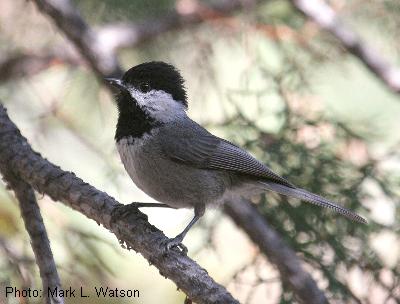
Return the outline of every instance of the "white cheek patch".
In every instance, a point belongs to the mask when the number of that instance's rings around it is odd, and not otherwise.
[[[130,87],[128,90],[133,99],[136,100],[136,101],[141,108],[144,109],[146,103],[145,98],[144,98],[146,94],[141,92],[141,91],[134,89],[136,88]]]
[[[136,101],[141,109],[147,112],[151,116],[157,120],[163,122],[167,122],[173,120],[186,114],[184,105],[179,102],[175,101],[170,94],[165,92],[161,90],[152,90],[146,93],[144,93],[134,88],[130,88],[129,92]]]

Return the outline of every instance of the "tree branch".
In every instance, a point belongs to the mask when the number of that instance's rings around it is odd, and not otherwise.
[[[102,48],[97,45],[98,41],[96,34],[92,31],[86,23],[81,17],[79,13],[70,2],[69,0],[34,0],[38,8],[43,12],[50,16],[62,33],[64,33],[70,41],[72,41],[76,48],[99,78],[110,77],[118,77],[122,75],[122,71],[116,57],[113,53],[105,52]]]
[[[155,19],[154,18],[137,23],[133,22],[128,22],[105,25],[96,30],[99,45],[110,53],[116,52],[120,48],[135,46],[142,42],[153,38],[163,33],[182,27],[197,24],[209,20],[214,20],[220,18],[225,18],[227,14],[231,13],[238,9],[247,5],[252,5],[257,0],[224,0],[206,6],[196,1],[185,4],[185,1],[177,1],[176,5],[174,10],[166,14],[162,17]]]
[[[19,203],[23,220],[31,240],[31,244],[35,257],[36,262],[39,268],[40,276],[42,280],[43,290],[43,295],[47,304],[54,303],[64,304],[63,298],[57,297],[48,297],[48,290],[50,289],[61,288],[60,279],[58,275],[57,270],[51,249],[46,229],[33,190],[30,185],[15,175],[4,163],[0,161],[0,168],[5,180],[10,188],[14,191]]]
[[[285,244],[281,238],[268,224],[263,217],[257,210],[253,204],[243,199],[241,200],[234,200],[227,202],[224,206],[224,210],[234,221],[241,228],[247,233],[254,243],[258,245],[260,249],[279,270],[282,281],[291,288],[298,300],[302,303],[310,303],[317,304],[328,303],[324,293],[320,290],[315,282],[312,278],[301,266],[301,262],[292,249]]]
[[[93,70],[97,73],[98,77],[102,78],[111,73],[117,75],[122,71],[115,59],[117,51],[122,48],[132,47],[149,40],[163,33],[188,25],[193,25],[205,21],[220,18],[225,18],[227,14],[233,12],[244,4],[239,0],[218,2],[212,7],[208,7],[197,4],[190,9],[178,8],[159,18],[153,18],[140,22],[123,22],[107,24],[90,31],[83,20],[76,25],[72,23],[75,18],[81,18],[72,6],[57,13],[53,12],[59,7],[70,6],[69,2],[62,0],[63,5],[55,5],[56,2],[40,1],[36,4],[41,10],[52,18],[59,16],[66,19],[62,22],[55,20],[56,24],[74,45],[78,52],[74,52],[64,47],[58,47],[49,50],[44,54],[38,54],[22,53],[0,60],[0,83],[16,78],[33,75],[47,68],[51,65],[59,63],[75,66],[88,62]],[[89,45],[84,41],[85,37],[76,34],[82,27],[96,44]],[[114,63],[112,69],[104,69],[100,61]],[[97,56],[100,52],[104,56]]]
[[[15,174],[30,184],[36,191],[48,195],[55,201],[60,201],[99,223],[116,235],[118,239],[130,249],[140,252],[149,262],[157,267],[162,275],[172,280],[189,298],[197,303],[239,303],[226,290],[223,286],[218,284],[195,262],[177,250],[165,251],[165,243],[168,239],[160,230],[148,223],[147,216],[138,210],[127,217],[119,219],[115,222],[111,221],[112,213],[120,204],[113,198],[81,180],[72,173],[64,171],[43,158],[31,148],[27,141],[9,118],[4,107],[0,104],[0,168],[2,172],[11,170]]]
[[[15,54],[7,58],[3,58],[0,61],[0,82],[5,82],[17,78],[35,75],[36,74],[48,68],[53,65],[61,63],[70,65],[75,66],[81,65],[83,62],[75,55],[57,50],[54,50],[44,54],[43,53],[39,54],[23,53]]]
[[[341,23],[335,11],[327,4],[319,0],[292,0],[293,5],[307,17],[311,19],[322,28],[326,30],[336,37],[347,50],[362,61],[369,69],[373,73],[389,88],[393,91],[400,94],[400,69],[390,65],[380,54],[369,45],[363,42],[352,29]]]
[[[149,39],[159,34],[170,30],[184,24],[193,24],[201,22],[204,19],[217,18],[246,4],[252,4],[254,0],[229,0],[219,1],[211,7],[207,7],[193,1],[194,5],[179,5],[179,1],[176,9],[161,19],[157,20],[151,20],[141,23],[123,23],[106,26],[97,31],[93,31],[85,22],[69,0],[31,0],[37,5],[38,9],[49,16],[60,30],[63,32],[85,59],[96,74],[102,81],[104,77],[118,77],[122,75],[122,70],[119,64],[115,53],[118,48],[132,46],[144,40]]]

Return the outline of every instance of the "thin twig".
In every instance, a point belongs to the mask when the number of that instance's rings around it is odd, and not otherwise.
[[[50,16],[57,26],[73,43],[79,52],[87,62],[99,78],[108,77],[117,77],[121,76],[122,72],[121,68],[115,54],[107,52],[97,45],[98,40],[96,35],[81,17],[79,13],[74,7],[69,0],[34,0],[38,8],[43,12]]]
[[[57,51],[55,50],[50,52],[40,54],[22,53],[15,54],[9,57],[3,58],[0,59],[0,82],[4,82],[18,78],[30,76],[34,75],[48,68],[53,65],[60,64],[67,64],[74,66],[80,65],[83,63],[77,57],[66,53],[67,52]]]
[[[225,19],[227,15],[235,11],[239,8],[252,5],[258,1],[254,0],[230,0],[228,1],[219,1],[209,5],[205,5],[200,2],[194,1],[189,3],[189,1],[176,1],[175,9],[156,19],[153,18],[142,22],[124,22],[105,25],[96,30],[98,45],[100,45],[110,53],[116,52],[120,48],[135,46],[144,41],[146,41],[166,32],[179,28],[185,27],[207,21]]]
[[[4,178],[8,185],[14,192],[19,202],[22,217],[27,231],[30,237],[32,249],[34,253],[37,265],[38,265],[43,287],[43,296],[47,304],[54,303],[64,304],[64,300],[55,293],[56,297],[48,296],[53,294],[48,292],[49,290],[53,291],[61,288],[61,285],[56,266],[51,249],[47,233],[34,192],[31,186],[16,176],[9,168],[1,166]]]
[[[254,0],[239,0],[221,1],[211,7],[207,7],[197,3],[193,6],[188,6],[183,4],[179,5],[182,1],[178,1],[176,9],[158,20],[151,20],[141,23],[123,23],[111,25],[102,28],[97,31],[92,30],[83,19],[69,0],[32,0],[41,11],[49,16],[57,26],[67,37],[74,45],[81,55],[85,58],[89,65],[101,80],[105,77],[118,77],[122,75],[122,70],[118,62],[116,55],[117,48],[131,46],[177,27],[183,24],[193,24],[198,23],[205,19],[217,18],[228,12],[232,11],[247,4],[252,4]]]
[[[327,4],[320,0],[292,0],[293,5],[305,15],[321,27],[329,32],[338,39],[341,43],[348,51],[361,60],[369,69],[373,73],[389,88],[396,93],[400,93],[400,69],[389,64],[389,62],[370,45],[366,44],[351,28],[341,22],[333,9]]]
[[[229,16],[243,5],[243,1],[233,0],[231,1],[224,1],[215,3],[212,7],[198,4],[194,6],[191,10],[179,9],[179,5],[172,11],[158,18],[153,17],[140,22],[122,22],[110,23],[94,28],[91,34],[92,38],[96,40],[96,49],[109,56],[115,56],[120,49],[134,47],[139,45],[144,42],[155,38],[166,32],[205,22],[213,22],[213,23],[227,26],[240,32],[241,22],[235,17]],[[67,64],[73,66],[86,64],[79,54],[87,49],[82,47],[84,42],[77,43],[71,39],[72,43],[77,47],[79,52],[75,52],[69,48],[62,47],[46,50],[45,53],[37,54],[23,53],[0,59],[0,82],[7,81],[16,78],[33,75],[45,69],[54,64]],[[296,33],[296,32],[285,26],[274,26],[263,24],[255,24],[254,29],[260,31],[271,39],[275,39],[281,36],[290,39],[303,40]],[[92,68],[100,65],[98,64],[93,64]],[[67,32],[64,28],[60,28],[63,32]]]

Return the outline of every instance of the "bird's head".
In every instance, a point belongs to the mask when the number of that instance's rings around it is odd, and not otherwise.
[[[162,123],[170,121],[184,114],[188,107],[186,93],[184,85],[184,80],[177,69],[172,65],[162,62],[148,62],[137,65],[131,68],[123,75],[122,79],[111,78],[105,79],[120,92],[117,96],[117,102],[120,114],[126,115],[130,113],[134,115],[136,111],[141,111],[154,121]]]

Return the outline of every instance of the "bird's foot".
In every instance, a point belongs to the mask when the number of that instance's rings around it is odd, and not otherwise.
[[[187,254],[188,250],[186,246],[182,243],[183,239],[184,238],[180,235],[179,235],[175,237],[164,242],[163,241],[164,251],[167,252],[176,248],[178,250],[182,253],[185,254]]]

